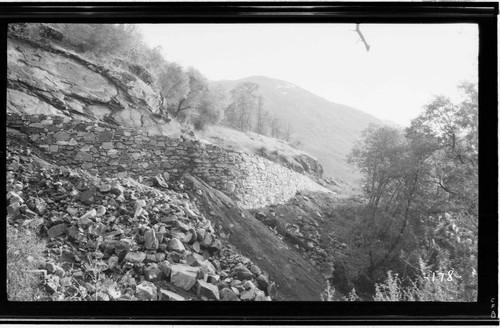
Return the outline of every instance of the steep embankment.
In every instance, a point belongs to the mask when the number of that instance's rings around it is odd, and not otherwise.
[[[218,287],[220,292],[229,286],[244,291],[245,280],[251,281],[265,293],[262,297],[272,295],[281,300],[318,300],[324,285],[324,279],[299,253],[290,248],[264,225],[224,194],[198,179],[188,175],[177,181],[165,182],[161,176],[140,178],[144,185],[126,177],[115,179],[95,177],[68,164],[63,167],[54,164],[41,168],[33,167],[30,154],[38,154],[50,162],[59,163],[61,159],[30,142],[27,134],[8,128],[8,159],[9,223],[20,228],[29,221],[39,221],[41,235],[48,240],[47,265],[43,268],[51,274],[47,286],[53,299],[151,299],[178,297],[167,293],[161,297],[161,290],[173,292],[186,299],[201,298],[205,293],[193,277],[184,277],[190,269],[182,265],[186,263],[193,267],[199,279],[201,267],[209,266],[205,280]],[[241,276],[231,268],[243,265],[249,270],[253,268],[250,259],[260,267],[250,276]],[[277,282],[277,293],[267,289],[269,279]],[[173,269],[181,271],[182,281],[178,282],[172,275]],[[85,291],[76,292],[77,284],[84,285]],[[97,282],[103,286],[102,290],[90,287]],[[68,252],[62,253],[51,249],[63,247]],[[268,274],[259,279],[261,269]],[[191,201],[198,198],[199,207]],[[208,298],[223,298],[222,294]],[[181,192],[189,191],[191,198]],[[207,259],[211,264],[203,264]]]
[[[214,81],[213,85],[222,87],[228,92],[239,83],[246,82],[252,82],[259,85],[259,92],[264,98],[264,107],[272,115],[291,125],[292,131],[292,142],[298,148],[316,157],[323,166],[326,176],[331,176],[336,179],[343,179],[351,183],[360,177],[346,162],[346,157],[359,136],[361,131],[371,123],[383,124],[379,119],[354,108],[332,102],[311,93],[291,83],[284,81],[262,76],[254,76],[234,81]]]
[[[39,234],[46,239],[45,261],[37,260],[44,263],[34,274],[44,274],[48,297],[43,300],[187,300],[191,299],[218,300],[267,300],[276,299],[276,288],[269,275],[244,256],[220,240],[217,230],[183,191],[182,185],[175,189],[157,179],[154,185],[141,184],[132,179],[109,179],[92,176],[84,171],[70,169],[50,163],[51,159],[37,149],[31,146],[24,135],[9,129],[7,149],[7,199],[9,203],[7,223],[19,231],[28,225],[34,226]]]
[[[247,210],[241,209],[227,196],[197,178],[188,175],[183,178],[194,192],[199,208],[203,209],[203,213],[209,213],[209,217],[216,227],[220,227],[219,234],[225,238],[230,244],[237,245],[243,254],[247,255],[258,265],[266,270],[273,278],[277,285],[278,291],[278,300],[299,300],[306,301],[319,300],[319,297],[325,286],[324,280],[319,271],[314,268],[297,252],[264,225]]]
[[[54,300],[121,299],[224,299],[255,299],[318,300],[325,283],[318,270],[244,209],[284,204],[299,191],[308,190],[331,193],[308,177],[261,157],[235,149],[229,149],[186,137],[177,138],[161,123],[164,118],[155,91],[133,74],[100,65],[57,46],[36,43],[13,37],[8,42],[8,177],[9,224],[20,231],[30,222],[36,223],[39,235],[47,241],[47,264],[42,267],[49,275],[46,286]],[[41,157],[51,164],[31,165]],[[271,281],[277,281],[277,291],[272,286]],[[183,180],[192,187],[186,190]]]

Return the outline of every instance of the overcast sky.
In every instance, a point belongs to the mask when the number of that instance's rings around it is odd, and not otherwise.
[[[361,24],[361,30],[371,47],[368,53],[354,30],[356,24],[177,24],[159,25],[140,25],[150,46],[162,45],[167,60],[177,62],[184,66],[193,66],[211,80],[238,79],[254,75],[262,75],[288,81],[329,100],[357,108],[382,119],[390,120],[401,125],[407,125],[436,94],[455,95],[456,86],[462,81],[477,81],[478,32],[475,24],[418,24],[406,25]]]

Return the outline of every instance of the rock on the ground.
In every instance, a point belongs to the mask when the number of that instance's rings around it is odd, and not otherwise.
[[[157,298],[157,287],[152,283],[147,281],[143,281],[142,283],[136,286],[136,294],[135,296],[140,300],[156,300]]]
[[[173,238],[169,241],[168,246],[168,250],[173,251],[175,251],[181,253],[185,251],[186,250],[184,246],[180,240],[176,238]]]
[[[160,293],[159,298],[160,300],[175,301],[185,301],[186,299],[180,295],[179,295],[175,293],[164,289],[160,289]]]
[[[222,301],[240,301],[239,297],[238,297],[234,291],[229,288],[223,288],[220,292],[220,296]]]
[[[149,263],[144,269],[144,276],[147,281],[157,281],[162,279],[163,277],[163,273],[156,263]]]
[[[62,223],[61,223],[50,228],[47,232],[48,236],[51,238],[55,238],[62,235],[67,233],[68,229],[68,227],[66,224]]]
[[[145,245],[146,249],[150,250],[154,250],[158,249],[159,243],[158,239],[157,239],[155,230],[153,229],[149,229],[144,233]]]
[[[234,267],[233,271],[238,280],[252,279],[253,275],[251,271],[246,268],[243,264],[239,263],[238,265]]]
[[[187,265],[181,264],[175,264],[171,266],[170,282],[176,286],[184,289],[185,290],[190,290],[196,283],[198,275],[199,269],[191,267]]]
[[[197,296],[201,298],[206,298],[209,300],[218,300],[220,299],[218,287],[214,285],[206,282],[202,280],[198,280],[197,283]]]
[[[137,264],[142,263],[146,258],[146,254],[142,252],[128,252],[125,257],[124,260],[124,261],[128,261]]]

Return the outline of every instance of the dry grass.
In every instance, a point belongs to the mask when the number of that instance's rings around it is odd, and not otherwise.
[[[34,301],[39,299],[44,294],[43,283],[43,273],[39,272],[34,272],[31,270],[37,270],[44,262],[43,252],[45,245],[30,228],[15,228],[9,225],[7,228],[7,293],[9,301]]]
[[[214,144],[225,147],[233,147],[249,153],[259,154],[264,150],[269,154],[278,154],[291,162],[293,157],[304,154],[314,158],[313,156],[302,151],[292,147],[291,145],[284,141],[268,137],[252,132],[243,132],[219,125],[209,127],[204,131],[197,132],[200,137]]]

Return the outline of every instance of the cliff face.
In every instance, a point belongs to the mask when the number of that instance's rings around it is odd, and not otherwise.
[[[124,126],[135,127],[151,126],[160,123],[164,123],[166,118],[161,111],[161,97],[153,88],[131,73],[90,61],[77,54],[56,46],[45,44],[40,44],[10,35],[7,45],[8,74],[7,111],[29,114],[42,114],[55,115],[90,121],[103,120]]]

